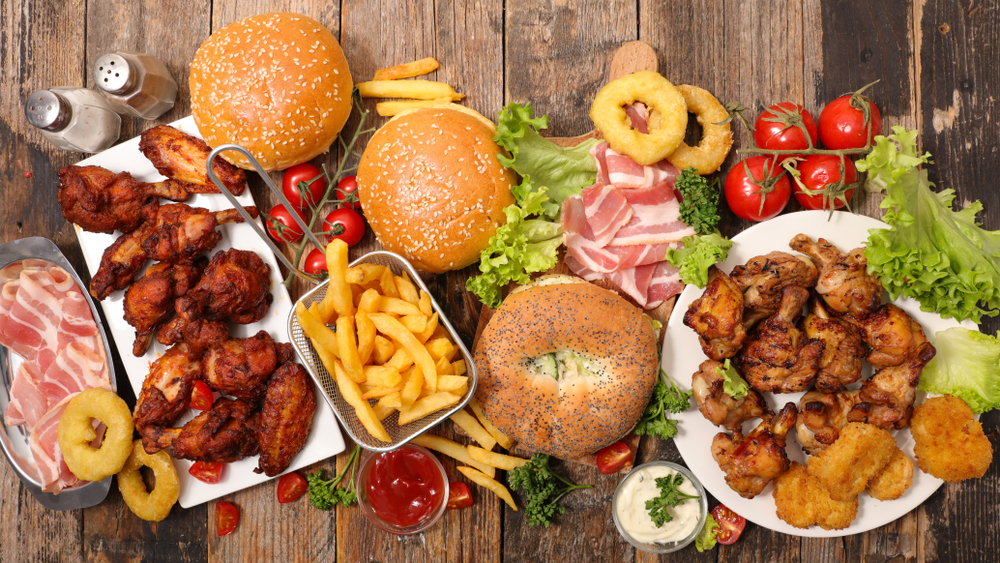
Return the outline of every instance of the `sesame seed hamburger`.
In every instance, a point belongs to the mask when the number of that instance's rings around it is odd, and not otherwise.
[[[387,250],[403,255],[416,267],[427,272],[440,273],[463,268],[477,261],[498,227],[505,223],[504,208],[515,202],[509,188],[516,183],[515,175],[498,162],[496,155],[505,152],[492,140],[496,130],[490,121],[472,110],[456,105],[421,108],[399,114],[375,133],[364,151],[357,173],[358,191],[364,213],[379,241]]]

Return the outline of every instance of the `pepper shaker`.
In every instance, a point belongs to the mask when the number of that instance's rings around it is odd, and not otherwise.
[[[112,146],[118,139],[120,132],[121,118],[101,95],[91,89],[68,87],[55,87],[45,90],[37,90],[31,93],[27,99],[24,108],[25,114],[29,124],[39,129],[44,137],[51,143],[61,149],[93,153],[102,151]]]
[[[165,65],[156,57],[142,53],[121,50],[98,57],[93,70],[93,76],[97,86],[112,105],[118,112],[149,120],[155,119],[173,107],[178,87]]]

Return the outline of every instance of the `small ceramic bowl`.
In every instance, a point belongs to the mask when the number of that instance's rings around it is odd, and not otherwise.
[[[439,504],[425,519],[411,526],[402,527],[386,521],[379,517],[371,506],[367,497],[367,485],[370,471],[374,463],[379,457],[393,453],[391,452],[371,452],[361,462],[356,479],[356,489],[358,497],[358,503],[363,513],[369,521],[382,530],[396,535],[407,535],[419,533],[433,526],[442,516],[446,509],[449,487],[449,480],[444,468],[439,459],[429,451],[423,447],[411,444],[406,444],[399,449],[408,448],[418,450],[430,458],[440,474],[443,484],[443,495]]]
[[[617,529],[624,539],[639,550],[659,554],[675,552],[689,545],[700,533],[706,521],[708,512],[708,503],[707,494],[702,484],[686,467],[667,461],[654,461],[634,467],[619,483],[615,491],[612,502],[612,515]],[[683,475],[684,479],[692,484],[699,495],[698,504],[698,520],[692,531],[683,537],[674,539],[670,541],[650,543],[635,538],[628,532],[620,521],[618,511],[619,502],[627,502],[622,496],[625,485],[632,479],[637,478],[641,470],[655,467],[665,467]]]

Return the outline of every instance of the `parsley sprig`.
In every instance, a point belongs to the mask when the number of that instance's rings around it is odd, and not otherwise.
[[[661,368],[660,373],[660,379],[654,388],[651,398],[634,430],[635,434],[657,436],[664,440],[672,438],[677,434],[677,421],[669,418],[668,413],[678,413],[686,411],[691,407],[690,400],[693,395],[692,391],[682,392]]]
[[[355,489],[354,473],[356,469],[360,451],[360,447],[356,445],[349,458],[346,467],[334,478],[327,481],[322,478],[322,472],[319,468],[314,472],[307,475],[309,502],[316,508],[322,510],[328,510],[336,504],[347,507],[357,502],[357,493]],[[347,474],[350,469],[350,477],[346,486],[342,488],[338,486]]]
[[[591,485],[577,485],[552,471],[549,466],[549,456],[545,454],[535,453],[529,462],[513,470],[508,473],[508,483],[511,489],[516,491],[524,489],[526,496],[526,504],[524,512],[528,519],[528,526],[534,526],[543,525],[547,527],[551,524],[554,517],[565,512],[566,508],[557,503],[561,498],[573,490],[591,488]]]
[[[660,495],[646,501],[645,507],[648,511],[653,522],[657,527],[662,527],[666,523],[670,522],[673,518],[668,509],[678,506],[687,500],[701,498],[697,495],[689,495],[680,491],[679,487],[684,481],[684,476],[676,472],[675,475],[655,478],[655,482],[660,491]]]
[[[681,172],[674,183],[682,197],[679,220],[693,228],[698,235],[707,235],[713,233],[720,219],[717,213],[720,196],[720,189],[718,179],[710,184],[705,176],[698,175],[692,166]]]

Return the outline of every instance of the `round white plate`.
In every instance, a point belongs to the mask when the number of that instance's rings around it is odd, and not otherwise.
[[[816,525],[804,530],[793,527],[778,519],[772,494],[773,483],[753,499],[744,499],[730,489],[710,452],[711,439],[722,430],[708,422],[695,407],[674,417],[680,421],[675,442],[686,464],[718,500],[748,520],[766,528],[793,535],[808,537],[840,537],[870,530],[891,522],[911,511],[937,490],[943,482],[915,468],[913,484],[899,500],[879,502],[863,492],[859,497],[859,514],[847,529],[826,531]],[[737,265],[746,263],[750,258],[777,250],[793,253],[787,244],[796,234],[804,233],[815,239],[824,238],[845,252],[863,245],[867,239],[869,229],[886,228],[880,220],[845,212],[835,212],[830,220],[826,211],[803,211],[782,216],[756,225],[733,237],[734,244],[722,269],[728,273]],[[691,377],[706,358],[701,349],[695,332],[682,324],[682,319],[690,304],[702,294],[702,289],[688,285],[675,304],[663,342],[663,368],[682,390],[691,389]],[[911,299],[902,299],[894,302],[921,324],[930,340],[937,331],[961,325],[953,319],[945,319],[934,313],[921,312],[917,302]],[[776,411],[787,402],[799,403],[802,393],[782,394],[763,393],[772,410]],[[806,456],[795,438],[794,428],[788,435],[786,452],[790,460],[805,463]],[[896,439],[900,448],[913,460],[913,441],[908,429],[896,431]],[[744,424],[746,433],[760,421],[756,419]],[[975,323],[967,321],[960,326],[977,330]],[[923,392],[917,392],[916,404],[923,400]]]

